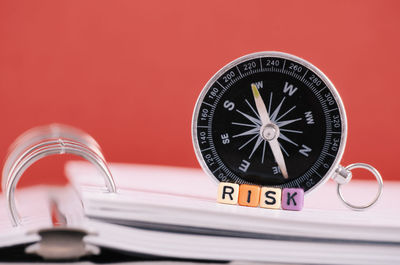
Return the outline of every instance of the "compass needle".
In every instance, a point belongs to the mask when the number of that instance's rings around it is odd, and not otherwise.
[[[285,179],[288,179],[288,174],[284,158],[281,150],[281,146],[280,146],[278,141],[276,139],[272,141],[269,141],[274,157]]]
[[[251,87],[252,91],[258,113],[261,118],[262,125],[260,130],[260,134],[262,138],[268,142],[270,146],[275,159],[281,171],[284,178],[287,179],[289,178],[287,171],[286,164],[283,156],[282,151],[277,139],[279,136],[279,127],[272,123],[263,100],[260,94],[256,85],[252,82]],[[275,119],[285,99],[284,97],[274,112],[272,117]]]
[[[256,106],[256,108],[261,119],[261,124],[263,125],[267,123],[270,123],[271,121],[267,111],[266,107],[258,90],[258,89],[254,83],[252,84],[251,85],[252,91],[254,98]]]

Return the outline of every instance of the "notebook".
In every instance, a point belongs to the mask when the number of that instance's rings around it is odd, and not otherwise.
[[[56,224],[67,231],[84,233],[82,244],[88,251],[89,259],[105,250],[135,257],[145,257],[207,261],[232,261],[307,264],[400,264],[400,207],[396,200],[400,183],[386,181],[382,198],[375,207],[368,211],[356,212],[345,208],[336,197],[336,185],[332,182],[328,182],[305,197],[305,208],[298,212],[246,207],[216,203],[217,184],[202,171],[197,169],[149,165],[109,164],[117,187],[117,194],[109,193],[99,172],[92,164],[80,161],[68,162],[65,169],[70,185],[62,188],[41,186],[17,190],[16,197],[22,220],[20,227],[13,227],[8,220],[5,201],[1,199],[0,248],[26,245],[30,254],[36,250],[42,239],[37,233]],[[374,183],[353,180],[344,191],[349,199],[355,202],[374,196],[376,187]]]

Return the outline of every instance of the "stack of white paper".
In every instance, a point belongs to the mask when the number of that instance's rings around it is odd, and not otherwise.
[[[336,186],[329,182],[305,197],[305,209],[300,212],[274,210],[219,204],[215,202],[216,196],[217,184],[200,170],[192,169],[154,166],[110,164],[118,189],[118,194],[108,194],[105,190],[101,175],[90,164],[82,162],[72,162],[67,165],[66,172],[83,203],[85,214],[91,218],[85,221],[86,225],[97,232],[97,236],[87,237],[88,242],[102,246],[142,254],[182,258],[217,260],[236,260],[328,264],[393,264],[400,263],[400,208],[396,201],[397,192],[400,188],[399,183],[386,183],[383,196],[378,205],[370,210],[362,212],[351,211],[344,207],[336,196]],[[372,199],[376,191],[375,183],[352,181],[345,193],[349,200],[355,201]]]

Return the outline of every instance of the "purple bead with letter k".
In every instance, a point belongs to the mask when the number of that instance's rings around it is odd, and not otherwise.
[[[282,191],[282,206],[281,204],[282,209],[287,210],[299,211],[302,210],[304,203],[304,190],[300,188],[284,188]]]

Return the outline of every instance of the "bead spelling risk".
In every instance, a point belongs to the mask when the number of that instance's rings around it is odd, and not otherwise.
[[[282,189],[273,187],[262,187],[255,185],[242,184],[242,185],[232,183],[220,182],[218,190],[218,195],[217,200],[219,203],[245,206],[252,207],[258,207],[270,209],[279,209],[297,211],[302,210],[304,203],[304,190],[300,188],[286,188]]]

